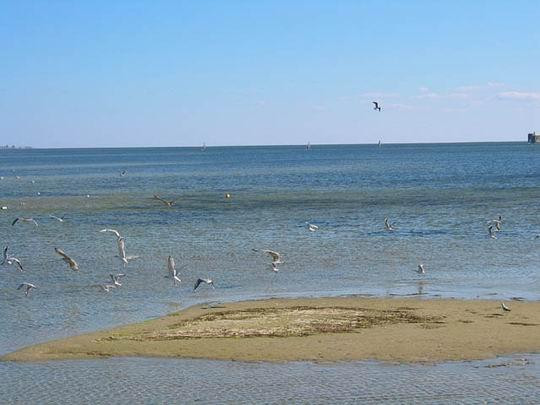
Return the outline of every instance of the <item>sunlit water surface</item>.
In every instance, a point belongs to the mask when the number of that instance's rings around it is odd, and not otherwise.
[[[384,296],[458,297],[508,300],[514,297],[540,299],[540,222],[540,148],[532,144],[502,143],[492,144],[317,146],[308,151],[301,147],[195,148],[50,150],[1,151],[0,155],[0,204],[9,208],[0,212],[1,243],[22,261],[26,271],[22,274],[13,267],[0,268],[0,354],[31,344],[153,317],[203,301],[223,301],[280,296],[319,296],[357,294]],[[255,365],[179,360],[114,359],[109,361],[53,363],[34,365],[0,364],[9,376],[23,371],[47,391],[64,392],[51,381],[69,372],[74,382],[87,378],[89,372],[108,374],[127,367],[131,384],[151,372],[156,378],[146,381],[148,393],[161,393],[162,400],[175,399],[165,370],[172,367],[204,378],[203,370],[211,370],[213,378],[225,384],[245,384],[245,372],[283,385],[276,400],[288,400],[287,392],[300,398],[324,400],[323,391],[338,397],[348,383],[337,377],[355,370],[362,373],[391,373],[393,379],[417,374],[417,366],[391,366],[366,363],[333,366],[299,363],[287,366]],[[124,268],[117,256],[115,236],[97,232],[104,227],[116,228],[125,236],[128,255],[141,255]],[[123,287],[108,294],[95,286],[108,280],[110,272],[127,272]],[[252,248],[271,248],[284,254],[279,273],[269,271],[269,259]],[[183,283],[176,288],[166,276],[166,256],[175,256]],[[53,251],[55,246],[63,249],[80,263],[80,272],[72,272]],[[263,376],[274,373],[273,368],[306,385],[303,390]],[[503,228],[495,241],[487,236],[487,222],[502,214]],[[423,388],[405,385],[387,398],[414,398]],[[231,401],[244,400],[256,382],[240,388],[229,385]],[[217,289],[191,290],[197,277],[213,277]],[[313,387],[308,382],[322,375],[336,376],[331,388]],[[454,364],[433,367],[448,376],[470,366]],[[24,280],[38,285],[28,298],[15,288]],[[372,399],[381,398],[389,384],[370,384]],[[192,400],[208,400],[196,386],[184,385]],[[14,400],[22,387],[5,383],[1,390]],[[155,193],[178,202],[171,209],[151,198]],[[16,216],[32,216],[40,225],[11,223]],[[383,221],[386,216],[397,225],[395,233],[384,232]],[[89,396],[100,397],[107,388],[89,385]],[[472,368],[478,378],[489,377],[488,368]],[[422,277],[414,272],[419,262],[424,264],[428,273]],[[319,225],[319,232],[308,232],[306,221]],[[538,367],[529,365],[526,372],[538,376]],[[452,392],[458,392],[459,384],[448,379]],[[342,398],[352,400],[358,391],[353,389]],[[271,402],[261,387],[258,399]],[[63,223],[50,218],[49,214],[66,217]],[[538,378],[528,387],[538,393]]]

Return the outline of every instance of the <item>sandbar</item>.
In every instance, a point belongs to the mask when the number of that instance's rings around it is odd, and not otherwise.
[[[0,358],[5,361],[36,361],[114,357],[120,356],[198,358],[221,360],[282,362],[291,361],[331,361],[374,360],[397,362],[433,362],[481,359],[514,353],[540,353],[540,301],[507,301],[511,311],[503,311],[499,302],[484,300],[338,297],[333,298],[272,299],[229,303],[211,306],[197,305],[163,317],[121,327],[43,343],[21,349]]]

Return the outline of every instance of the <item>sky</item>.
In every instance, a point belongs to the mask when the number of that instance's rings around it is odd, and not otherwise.
[[[530,131],[540,131],[540,2],[533,0],[449,1],[333,0],[257,0],[139,1],[0,0],[0,144],[40,147],[120,147],[161,146],[246,145],[348,143],[433,142],[524,141]],[[373,100],[380,102],[383,111],[373,111]]]

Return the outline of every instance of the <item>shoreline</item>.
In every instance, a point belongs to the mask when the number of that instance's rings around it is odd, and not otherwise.
[[[540,353],[540,301],[513,301],[509,304],[511,312],[502,311],[499,301],[475,300],[400,298],[370,298],[354,297],[271,299],[225,303],[215,307],[201,304],[161,317],[133,324],[29,346],[0,357],[2,361],[34,362],[38,361],[122,357],[160,357],[197,358],[215,360],[288,362],[292,361],[318,361],[322,362],[370,360],[406,363],[476,360],[517,353]]]

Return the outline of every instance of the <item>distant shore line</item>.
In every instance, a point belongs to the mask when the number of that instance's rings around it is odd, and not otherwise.
[[[93,147],[89,146],[73,147],[38,147],[30,146],[10,148],[0,148],[0,151],[4,150],[17,151],[26,150],[24,151],[33,150],[41,151],[44,150],[90,150],[95,149],[99,150],[122,149],[197,149],[202,151],[214,148],[260,148],[283,147],[293,147],[306,150],[306,144],[272,144],[250,145],[214,145],[210,144],[204,146],[204,150],[200,145],[168,146],[103,146]],[[506,140],[504,141],[469,141],[447,142],[402,142],[382,141],[381,145],[390,145],[395,146],[404,145],[461,145],[484,144],[528,144],[527,140]],[[316,147],[349,146],[377,146],[379,141],[372,141],[374,142],[358,143],[310,143],[311,148]]]
[[[442,299],[338,297],[328,298],[273,299],[228,303],[217,306],[197,305],[160,318],[111,329],[53,341],[24,348],[1,357],[3,361],[37,361],[117,357],[116,356],[197,358],[219,360],[286,362],[291,361],[334,361],[377,360],[395,362],[434,362],[481,359],[514,353],[540,353],[540,301],[516,301],[509,304],[511,311],[503,311],[498,301]]]

